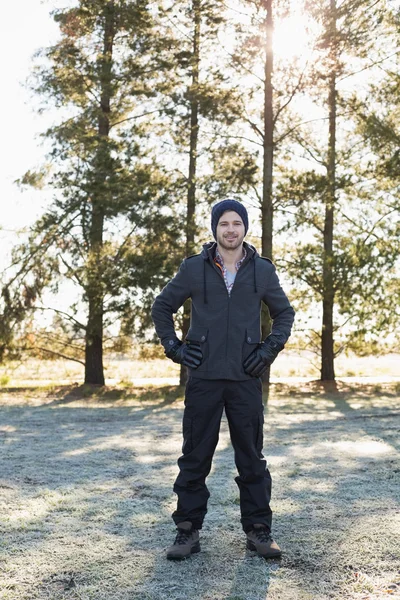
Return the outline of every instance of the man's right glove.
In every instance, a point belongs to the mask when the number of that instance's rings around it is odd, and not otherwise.
[[[172,347],[165,352],[166,356],[171,359],[174,363],[182,364],[193,369],[195,369],[199,367],[203,359],[203,355],[199,345],[191,343],[191,344],[184,343],[178,339]]]
[[[261,377],[269,366],[272,364],[279,353],[284,347],[284,345],[280,339],[270,335],[244,360],[243,367],[245,372],[254,377]]]

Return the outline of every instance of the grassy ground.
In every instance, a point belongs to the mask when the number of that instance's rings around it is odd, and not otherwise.
[[[78,363],[64,360],[50,361],[35,359],[31,359],[12,362],[0,365],[0,386],[51,383],[57,384],[61,381],[66,384],[75,382],[82,383],[84,376],[83,366]],[[172,384],[178,383],[180,367],[167,359],[136,360],[126,356],[118,358],[106,357],[105,362],[105,376],[107,385],[127,386],[140,382],[144,378],[150,378],[159,384],[163,383],[162,379],[166,378],[164,382]],[[397,376],[400,382],[399,366],[400,356],[395,354],[381,356],[349,357],[342,354],[335,361],[336,376],[340,378],[363,377],[373,377],[387,380]],[[285,350],[277,359],[272,366],[271,377],[274,381],[281,379],[297,377],[306,377],[315,379],[319,377],[319,366],[314,355],[309,352],[299,352],[291,350]]]
[[[225,420],[209,481],[211,496],[207,519],[201,536],[202,552],[183,563],[171,563],[164,559],[164,549],[175,536],[170,514],[176,502],[170,489],[177,472],[176,460],[180,452],[183,389],[174,386],[108,389],[91,396],[88,388],[69,386],[9,389],[0,393],[0,599],[5,600],[61,599],[100,600],[345,600],[374,600],[400,597],[399,554],[399,436],[400,399],[395,385],[340,387],[337,393],[328,393],[310,383],[301,387],[273,386],[266,415],[264,448],[273,478],[274,535],[284,551],[283,559],[268,562],[245,550],[245,538],[240,528],[238,498],[232,452]]]

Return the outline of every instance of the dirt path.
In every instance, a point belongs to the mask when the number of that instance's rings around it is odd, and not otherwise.
[[[345,392],[328,397],[312,391],[307,394],[275,393],[267,408],[264,446],[273,478],[274,535],[285,552],[281,561],[267,562],[245,550],[245,541],[240,526],[234,463],[225,421],[209,481],[211,497],[206,523],[202,533],[202,552],[181,564],[165,561],[163,551],[173,538],[174,528],[170,516],[176,502],[171,490],[181,445],[180,428],[182,397],[171,388],[142,391],[142,399],[83,399],[72,395],[47,397],[2,395],[0,418],[0,598],[14,600],[52,599],[111,600],[341,600],[400,598],[399,553],[399,431],[400,399],[392,393],[364,391]]]

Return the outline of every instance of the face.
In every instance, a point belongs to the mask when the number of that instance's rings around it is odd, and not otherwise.
[[[220,218],[216,230],[216,234],[218,245],[224,249],[230,250],[234,250],[241,245],[245,236],[245,230],[243,222],[240,216],[235,211],[226,211]]]

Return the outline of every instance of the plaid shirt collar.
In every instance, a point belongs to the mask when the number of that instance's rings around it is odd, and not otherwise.
[[[233,286],[233,282],[231,283],[228,282],[227,273],[227,269],[224,263],[223,259],[218,250],[218,247],[216,247],[215,255],[214,259],[214,263],[221,269],[226,286],[229,294]],[[236,262],[235,267],[237,272],[247,256],[247,251],[243,245],[243,255],[240,260]]]
[[[218,245],[216,248],[214,262],[219,263],[222,268],[226,269],[226,268],[222,257],[218,250]],[[236,271],[238,271],[241,265],[245,259],[247,255],[247,253],[245,248],[243,245],[243,254],[242,258],[238,261],[237,261],[235,265]]]

